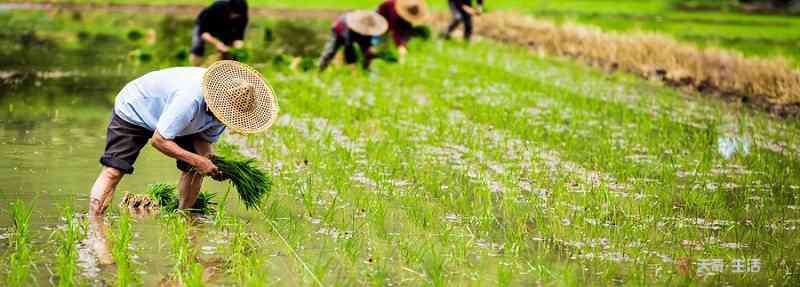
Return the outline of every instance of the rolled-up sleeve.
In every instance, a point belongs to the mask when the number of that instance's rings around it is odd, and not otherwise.
[[[175,96],[165,109],[158,120],[156,130],[163,138],[172,140],[179,136],[182,136],[181,132],[187,128],[191,122],[199,107],[198,103],[191,98],[181,94]]]

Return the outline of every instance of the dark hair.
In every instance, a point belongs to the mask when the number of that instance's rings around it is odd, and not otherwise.
[[[247,0],[228,0],[229,4],[229,8],[231,12],[244,15],[247,15],[248,11],[248,7],[246,1]]]

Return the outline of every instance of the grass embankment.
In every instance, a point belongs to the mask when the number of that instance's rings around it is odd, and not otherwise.
[[[686,11],[675,7],[671,1],[660,0],[648,1],[616,1],[600,0],[586,1],[575,0],[571,1],[531,1],[531,8],[520,11],[540,18],[551,19],[559,23],[570,22],[597,26],[606,31],[628,32],[643,31],[663,33],[684,41],[697,44],[703,47],[721,47],[736,50],[749,56],[768,57],[783,57],[791,60],[796,68],[800,61],[800,21],[796,17],[740,14],[732,11]]]
[[[603,32],[598,29],[567,25],[555,25],[549,22],[533,20],[527,17],[511,14],[498,13],[484,16],[477,27],[478,32],[491,38],[511,43],[527,46],[535,50],[579,59],[587,63],[609,69],[619,69],[648,78],[655,78],[675,86],[687,88],[701,92],[731,97],[766,107],[780,115],[797,115],[800,109],[800,73],[779,60],[748,59],[736,53],[731,53],[723,50],[703,49],[677,42],[669,38],[654,34],[637,34],[627,35]]]

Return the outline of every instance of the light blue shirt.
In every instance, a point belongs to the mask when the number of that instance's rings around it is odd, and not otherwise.
[[[219,121],[215,119],[207,108],[203,95],[202,88],[203,75],[206,69],[190,67],[178,67],[151,72],[127,84],[117,96],[115,102],[115,113],[124,120],[152,131],[157,131],[162,137],[169,139],[194,134],[198,134],[211,143],[216,142],[226,127]]]

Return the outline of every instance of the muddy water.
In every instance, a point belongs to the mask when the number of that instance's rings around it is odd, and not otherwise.
[[[63,207],[68,205],[76,208],[76,217],[83,218],[87,208],[89,190],[100,169],[98,160],[105,143],[105,131],[111,108],[110,100],[120,87],[103,83],[94,77],[90,82],[80,77],[67,79],[74,83],[65,91],[62,79],[36,79],[31,86],[4,86],[13,91],[0,98],[0,145],[0,183],[0,210],[6,214],[11,203],[19,199],[34,207],[31,225],[34,239],[34,249],[43,259],[38,263],[51,264],[49,257],[58,245],[48,243],[53,232],[63,224]],[[155,283],[167,276],[172,263],[163,257],[170,252],[167,232],[153,215],[134,219],[133,229],[134,237],[135,270],[140,273],[143,283]],[[136,172],[122,181],[115,196],[114,207],[120,199],[123,192],[144,193],[148,184],[163,182],[175,182],[178,174],[173,160],[146,146],[136,165]],[[113,283],[113,267],[104,267],[98,263],[88,242],[82,242],[79,248],[81,252],[81,271],[87,279],[98,284]],[[198,231],[199,235],[196,243],[212,257],[220,242],[225,242],[222,235]],[[212,183],[206,185],[205,191],[224,192],[227,185]],[[0,226],[11,226],[10,218],[4,214],[0,219]],[[39,282],[49,282],[48,272],[38,272]],[[6,253],[8,245],[6,241],[0,241],[0,253]],[[109,230],[107,235],[115,231],[115,226],[106,226]],[[117,81],[115,76],[104,81],[113,83]],[[232,212],[237,212],[236,205],[231,205]],[[108,217],[117,217],[115,210]]]
[[[73,216],[80,219],[88,236],[78,246],[80,255],[79,270],[85,283],[96,286],[115,285],[116,270],[113,264],[101,264],[109,258],[110,241],[117,230],[119,211],[117,205],[125,192],[145,193],[149,184],[175,182],[178,177],[175,162],[150,147],[145,147],[136,164],[135,174],[124,178],[117,190],[107,222],[88,223],[86,219],[89,191],[101,167],[99,161],[105,145],[105,130],[110,117],[115,95],[127,82],[149,71],[167,67],[188,65],[185,53],[189,46],[193,12],[175,11],[169,13],[139,14],[120,12],[62,11],[3,11],[6,7],[0,7],[0,25],[9,28],[0,33],[0,99],[0,183],[0,255],[9,252],[8,233],[12,224],[8,208],[18,199],[33,207],[31,220],[36,282],[40,285],[55,284],[55,261],[53,256],[58,248],[53,235],[65,222],[63,208],[71,205],[76,211]],[[251,60],[261,63],[274,63],[273,58],[316,57],[327,34],[327,23],[304,23],[301,27],[294,23],[253,21],[248,30]],[[143,287],[170,282],[175,263],[171,258],[171,232],[163,220],[147,215],[134,217],[131,226],[134,237],[131,242],[133,271]],[[200,263],[209,269],[221,270],[220,259],[228,243],[227,235],[201,218],[191,229],[191,244],[199,251]],[[226,214],[247,220],[253,219],[233,197],[225,206]],[[208,182],[204,187],[205,191],[217,193],[217,202],[229,188],[226,183]],[[282,37],[287,35],[303,37],[302,46]],[[226,284],[227,279],[214,276],[211,283]]]
[[[95,63],[82,61],[78,52],[57,46],[37,46],[24,52],[6,48],[0,76],[0,183],[0,227],[0,234],[5,240],[11,220],[8,214],[10,205],[18,199],[33,207],[31,226],[37,271],[35,277],[40,285],[49,285],[54,279],[47,270],[54,270],[53,255],[57,247],[52,234],[64,224],[63,208],[70,205],[76,209],[75,217],[84,219],[87,210],[89,190],[101,167],[98,161],[105,144],[105,131],[110,115],[114,96],[125,82],[163,63],[146,66],[127,60],[124,54],[120,56],[97,57]],[[134,237],[132,241],[134,270],[144,286],[152,286],[170,275],[173,262],[166,259],[171,252],[169,232],[155,216],[135,217],[132,225]],[[136,163],[136,172],[122,181],[116,193],[112,209],[108,217],[112,219],[119,215],[116,206],[124,192],[144,193],[149,183],[174,183],[178,176],[174,161],[147,146]],[[83,240],[79,246],[80,260],[79,271],[86,282],[100,286],[114,284],[115,272],[113,265],[101,265],[94,247],[97,242],[107,242],[117,227],[113,225],[89,226],[86,230],[94,228],[105,229],[100,237],[91,241]],[[206,259],[213,258],[225,241],[224,234],[207,230],[207,226],[201,223],[196,227],[194,243]],[[228,189],[226,184],[210,183],[203,189],[212,192],[223,192]],[[8,254],[8,241],[0,239],[0,254]],[[236,204],[230,204],[229,211],[235,214],[241,211]],[[4,42],[21,36],[17,35],[2,35]],[[59,55],[47,61],[49,53]],[[124,46],[110,50],[123,50]]]

